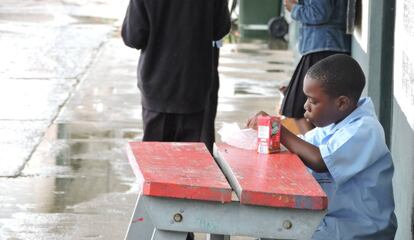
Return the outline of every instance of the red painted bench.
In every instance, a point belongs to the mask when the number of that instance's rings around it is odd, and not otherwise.
[[[288,152],[267,155],[220,144],[216,149],[215,160],[209,153],[203,143],[130,142],[129,147],[129,159],[132,167],[139,180],[141,190],[127,234],[126,239],[155,239],[159,240],[174,239],[185,239],[187,232],[203,232],[212,234],[212,239],[222,239],[230,235],[240,235],[266,238],[301,239],[310,237],[323,216],[327,207],[327,197],[320,187],[297,156]],[[236,194],[232,199],[232,189]]]
[[[239,197],[242,204],[246,204],[277,207],[281,207],[301,209],[323,210],[327,208],[327,197],[319,185],[313,177],[308,171],[297,155],[288,152],[284,152],[275,154],[260,154],[254,151],[246,150],[223,144],[218,147],[218,160],[226,176],[230,176],[234,189]]]
[[[217,201],[222,203],[231,201],[231,188],[226,179],[210,154],[206,149],[205,145],[201,143],[172,143],[150,142],[133,142],[129,144],[132,154],[129,158],[135,174],[142,182],[142,191],[145,196],[153,196],[200,200]]]

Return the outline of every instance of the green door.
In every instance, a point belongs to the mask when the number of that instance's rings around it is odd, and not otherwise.
[[[277,16],[280,16],[281,10],[281,0],[240,0],[239,4],[239,21],[240,33],[242,38],[263,38],[268,37],[268,29],[267,24],[270,19]]]

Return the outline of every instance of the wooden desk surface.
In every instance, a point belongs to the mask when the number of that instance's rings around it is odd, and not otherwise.
[[[242,204],[246,204],[267,206],[293,208],[319,210],[323,210],[327,208],[327,196],[299,158],[294,154],[287,152],[271,154],[259,154],[255,151],[242,149],[230,146],[225,144],[217,145],[218,155],[217,160],[223,171],[239,198]]]
[[[204,200],[223,202],[230,202],[232,189],[223,174],[203,143],[140,142],[129,142],[129,159],[135,173],[138,178],[141,182],[143,195],[165,197]]]

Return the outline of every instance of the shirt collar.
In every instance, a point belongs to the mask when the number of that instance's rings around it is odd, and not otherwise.
[[[376,117],[373,103],[372,102],[371,98],[367,97],[363,97],[365,98],[362,98],[358,101],[357,108],[350,114],[340,122],[336,124],[334,123],[329,125],[325,127],[327,131],[332,132],[334,132],[349,123],[363,116],[372,116]]]

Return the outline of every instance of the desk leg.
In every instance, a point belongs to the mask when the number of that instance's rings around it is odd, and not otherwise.
[[[207,236],[206,240],[230,240],[230,236],[228,235],[223,235],[211,234],[207,234]]]
[[[125,239],[128,240],[150,240],[152,235],[153,235],[154,229],[151,218],[150,218],[145,209],[145,205],[141,194],[141,192],[138,197],[134,212],[129,225],[127,233]]]
[[[156,229],[155,229],[153,234],[152,236],[152,240],[186,240],[187,234],[189,233],[183,232],[179,232],[167,231]]]

